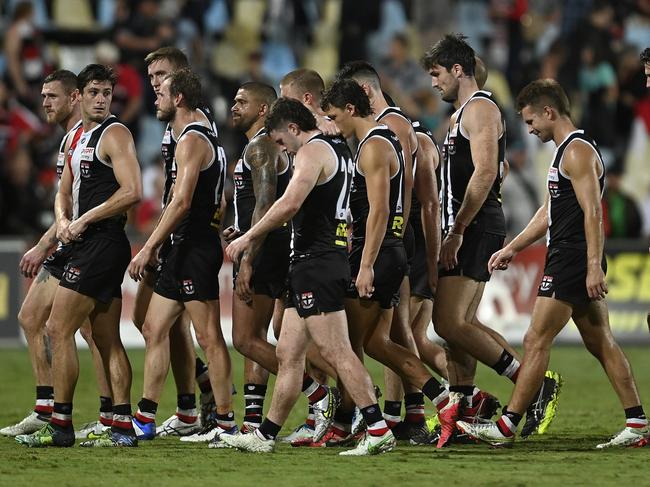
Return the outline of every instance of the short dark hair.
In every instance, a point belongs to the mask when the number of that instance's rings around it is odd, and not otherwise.
[[[317,127],[315,118],[309,109],[305,107],[302,103],[294,99],[285,97],[281,97],[273,103],[269,113],[265,120],[265,127],[268,132],[282,127],[290,123],[295,123],[301,130],[306,132],[316,130]]]
[[[349,79],[353,79],[359,81],[364,81],[372,83],[376,89],[381,89],[380,77],[378,73],[372,65],[366,61],[359,60],[357,61],[353,61],[346,63],[336,76],[336,80]]]
[[[178,48],[170,46],[162,47],[148,54],[145,58],[145,64],[147,67],[157,61],[166,60],[173,66],[174,70],[181,69],[189,66],[189,62],[187,56]]]
[[[270,107],[277,98],[277,93],[273,87],[267,84],[254,81],[250,81],[252,82],[247,82],[241,85],[240,89],[247,91],[254,95],[257,100],[269,106]]]
[[[284,76],[280,82],[280,85],[288,85],[293,86],[304,93],[310,93],[319,100],[324,90],[324,82],[321,76],[316,71],[305,68],[301,68],[290,72]]]
[[[645,48],[640,55],[641,62],[644,64],[650,64],[650,47],[646,48]]]
[[[530,83],[523,88],[517,97],[516,103],[519,113],[524,107],[529,106],[534,109],[541,110],[545,106],[551,106],[555,108],[560,115],[570,116],[570,106],[568,98],[564,90],[556,80],[550,79],[538,79]]]
[[[425,70],[430,71],[433,65],[437,64],[444,67],[450,71],[454,64],[459,64],[463,69],[465,75],[474,76],[476,63],[474,50],[466,41],[467,37],[460,34],[447,34],[435,44],[425,53],[421,59],[421,65]]]
[[[83,94],[83,89],[92,81],[109,81],[114,88],[117,80],[117,75],[110,66],[99,64],[88,64],[77,76],[77,87]]]
[[[359,84],[355,81],[351,79],[338,79],[328,90],[324,92],[321,104],[321,109],[326,110],[331,106],[342,109],[349,103],[355,106],[357,113],[362,117],[366,117],[372,115],[369,98]]]
[[[71,93],[77,88],[77,75],[70,71],[69,70],[59,69],[47,75],[43,82],[43,84],[59,81],[64,89],[67,95]]]
[[[168,78],[170,81],[169,87],[171,96],[173,97],[182,94],[187,106],[190,110],[194,110],[202,105],[203,98],[202,95],[202,88],[200,80],[198,76],[188,68],[184,68],[172,72]]]

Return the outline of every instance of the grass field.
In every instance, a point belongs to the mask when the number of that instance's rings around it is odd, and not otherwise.
[[[2,486],[48,484],[59,486],[86,485],[152,485],[158,487],[176,485],[342,486],[355,485],[486,485],[650,485],[650,448],[598,451],[593,446],[622,427],[624,420],[621,408],[600,366],[583,348],[559,348],[553,352],[552,367],[563,374],[565,381],[557,418],[547,435],[520,442],[512,449],[491,449],[483,445],[459,446],[437,451],[433,448],[400,446],[393,452],[378,457],[350,458],[337,457],[337,450],[294,449],[282,444],[273,455],[256,455],[227,450],[210,450],[203,444],[184,444],[175,439],[161,439],[141,444],[139,449],[30,449],[19,446],[10,438],[0,437],[0,482]],[[21,418],[32,406],[34,388],[27,350],[0,349],[0,424],[4,426]],[[81,353],[81,373],[75,399],[75,425],[96,419],[98,401],[88,351]],[[650,408],[650,349],[626,347],[626,352],[634,368],[644,403]],[[509,397],[511,385],[488,369],[480,367],[478,382],[485,389],[497,394],[504,403]],[[130,350],[129,354],[134,369],[133,402],[138,402],[141,393],[143,366],[143,350]],[[159,408],[159,421],[166,419],[175,409],[175,390],[170,377]],[[303,421],[307,403],[303,398],[288,421],[285,432]],[[235,381],[241,390],[243,363],[239,355],[233,353]],[[377,384],[382,384],[380,367],[371,362],[369,367]],[[240,392],[235,398],[238,420],[242,418],[243,398]]]

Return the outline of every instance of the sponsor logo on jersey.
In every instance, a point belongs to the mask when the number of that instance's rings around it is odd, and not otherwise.
[[[62,173],[63,173],[65,161],[65,154],[63,153],[59,153],[57,159],[56,168],[56,172],[58,177],[61,178]]]
[[[64,277],[66,281],[71,283],[75,283],[79,280],[81,272],[82,271],[78,268],[74,267],[67,265],[69,266],[66,266]]]
[[[311,292],[304,292],[300,294],[299,299],[300,305],[302,309],[308,309],[312,308],[314,304],[314,300],[313,293]]]
[[[190,279],[186,280],[183,280],[182,285],[184,294],[190,295],[194,294],[195,290],[193,283],[194,282]]]
[[[548,181],[552,181],[557,182],[559,181],[558,168],[554,167],[550,167],[549,169],[548,176]]]
[[[94,154],[95,148],[82,148],[80,156],[80,160],[85,161],[92,161],[94,158]]]
[[[169,129],[165,131],[164,136],[163,134],[162,144],[170,144],[171,142],[171,133]]]
[[[540,286],[540,290],[543,291],[548,291],[552,288],[553,284],[553,276],[548,275],[544,275],[541,282]]]
[[[556,198],[558,197],[560,193],[559,188],[559,184],[557,183],[551,182],[549,181],[548,185],[548,189],[551,196],[551,197]]]

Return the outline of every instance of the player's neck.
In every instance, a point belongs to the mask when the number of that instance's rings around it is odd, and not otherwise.
[[[373,114],[369,116],[363,118],[359,117],[355,124],[355,135],[360,142],[368,133],[371,130],[379,125],[374,119]]]
[[[188,124],[194,123],[198,123],[202,121],[197,115],[196,110],[190,110],[183,108],[177,108],[176,113],[173,120],[170,121],[170,125],[172,129],[172,134],[176,140]]]
[[[260,118],[254,122],[251,126],[245,133],[246,136],[249,141],[264,127],[265,119],[266,118]]]
[[[380,114],[387,108],[389,107],[388,103],[386,102],[384,97],[382,96],[377,96],[379,97],[374,97],[371,101],[371,107],[373,110],[375,118],[376,117]]]
[[[463,105],[471,96],[479,90],[477,83],[473,77],[463,77],[459,79],[458,102],[459,107]]]
[[[570,119],[569,117],[562,117],[557,121],[555,126],[553,129],[553,139],[557,147],[567,138],[569,134],[577,130],[577,128]]]
[[[311,139],[316,136],[321,134],[322,132],[319,130],[312,130],[310,131],[301,131],[301,132],[298,137],[302,145],[306,143]]]
[[[109,114],[100,121],[95,121],[88,118],[84,118],[82,115],[82,122],[83,132],[87,133],[95,128],[99,125],[103,123],[105,120],[111,116],[110,112]]]
[[[78,107],[74,107],[76,108],[63,120],[59,124],[66,133],[70,131],[79,121],[81,117]]]

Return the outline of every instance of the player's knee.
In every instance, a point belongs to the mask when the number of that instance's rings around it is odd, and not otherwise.
[[[548,341],[544,336],[531,329],[529,329],[525,335],[523,341],[524,351],[524,355],[528,353],[538,351],[542,351],[550,349],[550,343],[547,343]]]
[[[87,325],[85,325],[80,328],[80,334],[85,341],[90,345],[92,345],[95,341],[94,335],[93,331],[91,327]]]
[[[149,322],[145,321],[141,329],[142,334],[146,344],[149,345],[157,343],[162,339],[162,334],[160,328],[153,325]]]
[[[37,322],[36,315],[34,311],[31,307],[27,306],[23,306],[20,310],[17,317],[20,325],[26,335],[31,335],[36,333],[40,327],[42,329],[42,324]]]
[[[276,355],[278,362],[278,367],[284,369],[299,367],[304,367],[304,358],[302,361],[295,352],[292,347],[288,347],[284,346],[280,343],[276,349]]]
[[[215,336],[207,331],[200,331],[195,329],[195,334],[197,342],[202,350],[207,354],[219,345]]]
[[[250,358],[251,346],[251,338],[248,334],[240,333],[233,333],[233,345],[236,350],[243,355]]]

